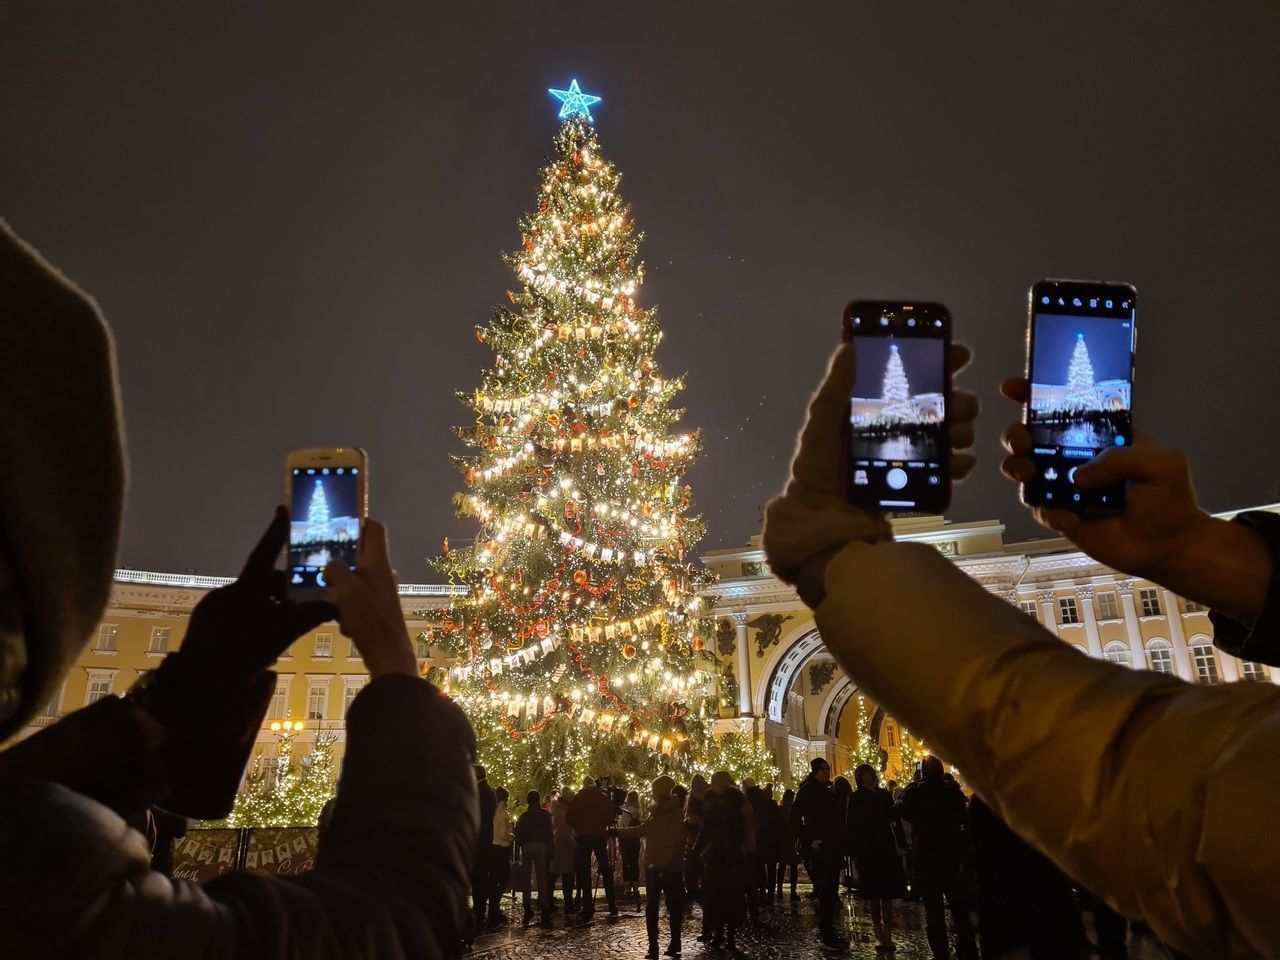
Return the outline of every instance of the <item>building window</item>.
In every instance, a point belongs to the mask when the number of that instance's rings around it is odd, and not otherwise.
[[[1139,591],[1142,612],[1142,616],[1147,617],[1162,616],[1162,610],[1159,595],[1159,591],[1155,588],[1143,588]]]
[[[333,635],[330,633],[318,633],[315,638],[314,657],[317,659],[328,659],[332,657],[332,647]]]
[[[1115,641],[1107,644],[1103,651],[1103,659],[1108,662],[1122,666],[1127,668],[1131,666],[1131,656],[1127,645],[1118,641]]]
[[[150,644],[149,642],[148,653],[155,654],[164,654],[168,652],[170,638],[171,628],[167,627],[153,627],[151,631]]]
[[[1215,655],[1212,646],[1207,643],[1198,643],[1190,647],[1194,663],[1198,682],[1211,685],[1220,683],[1220,677]]]
[[[1118,620],[1121,616],[1115,592],[1103,592],[1098,594],[1098,607],[1100,620]]]
[[[1270,680],[1269,670],[1265,665],[1250,661],[1241,661],[1241,674],[1244,679],[1253,681],[1266,682]]]
[[[361,654],[355,641],[351,639],[347,656],[347,659],[352,660],[357,660],[361,658]]]
[[[367,678],[362,678],[357,681],[348,680],[345,684],[344,688],[343,717],[345,721],[352,703],[367,682]]]
[[[111,694],[112,673],[91,673],[89,677],[85,705],[90,705]]]
[[[1209,609],[1205,605],[1189,600],[1185,602],[1185,613],[1207,613]]]
[[[1064,625],[1076,624],[1080,623],[1079,610],[1075,598],[1069,597],[1058,598],[1059,613],[1060,623]]]
[[[117,652],[119,626],[114,624],[102,624],[99,629],[98,639],[97,643],[96,650],[100,652]]]
[[[306,720],[325,720],[325,711],[327,704],[328,682],[323,680],[314,680],[309,683],[306,713]]]
[[[1171,675],[1175,673],[1171,646],[1166,640],[1156,639],[1149,642],[1146,649],[1149,669],[1156,672]]]
[[[896,726],[889,722],[886,726],[886,736],[887,746],[894,749],[897,745]]]
[[[1035,600],[1023,600],[1018,602],[1019,609],[1034,620],[1039,621],[1039,606]]]
[[[61,701],[65,686],[65,680],[58,689],[41,710],[40,717],[45,718],[57,718],[60,714]]]
[[[426,638],[420,635],[416,639],[416,654],[418,659],[428,659],[430,656],[430,645]]]
[[[267,715],[267,720],[282,720],[286,717],[288,706],[289,683],[283,678],[278,678],[276,687],[269,704]]]

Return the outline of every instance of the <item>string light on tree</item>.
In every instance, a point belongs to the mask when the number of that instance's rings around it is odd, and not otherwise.
[[[705,530],[692,511],[692,490],[681,482],[701,448],[699,435],[672,433],[681,413],[671,405],[684,383],[661,376],[654,357],[661,335],[655,312],[634,300],[645,276],[637,256],[640,237],[618,192],[620,174],[602,154],[589,109],[601,98],[583,92],[575,81],[550,93],[561,103],[554,155],[544,168],[533,211],[521,220],[522,247],[506,258],[520,284],[476,335],[495,355],[477,390],[462,397],[475,419],[457,431],[472,452],[455,460],[470,490],[454,498],[458,512],[479,524],[473,545],[452,547],[436,564],[451,580],[469,587],[429,628],[430,639],[454,658],[442,681],[471,717],[490,779],[515,788],[548,791],[595,772],[649,777],[664,769],[686,770],[715,750],[707,704],[717,703],[719,675],[702,639],[712,628],[700,594],[712,579],[689,562]]]

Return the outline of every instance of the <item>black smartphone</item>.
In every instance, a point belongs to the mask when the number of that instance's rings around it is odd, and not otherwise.
[[[950,449],[948,431],[951,383],[948,357],[952,328],[948,308],[938,303],[858,300],[847,305],[844,316],[844,337],[857,347],[856,383],[848,410],[843,479],[849,501],[860,507],[896,512],[943,513],[949,504],[951,488],[949,470]]]
[[[329,562],[338,560],[355,570],[367,508],[368,456],[361,448],[314,448],[291,451],[285,460],[285,494],[291,522],[286,571],[289,595],[301,599],[317,596],[328,586],[322,573]]]
[[[1031,434],[1035,477],[1022,486],[1026,505],[1060,508],[1077,512],[1116,512],[1124,510],[1124,484],[1087,491],[1078,490],[1074,482],[1076,468],[1109,447],[1124,446],[1133,442],[1132,414],[1136,321],[1136,290],[1131,284],[1095,281],[1041,280],[1030,287],[1027,362],[1030,396],[1024,420]]]

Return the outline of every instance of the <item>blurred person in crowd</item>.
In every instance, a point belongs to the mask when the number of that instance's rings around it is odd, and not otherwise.
[[[523,923],[526,927],[533,922],[532,891],[536,885],[541,926],[550,926],[552,921],[549,858],[554,845],[554,833],[552,815],[542,807],[541,795],[536,791],[530,791],[526,796],[527,807],[517,820],[514,832],[514,842],[520,849],[521,883],[523,902]]]
[[[610,918],[620,914],[616,904],[613,872],[606,841],[606,832],[615,822],[615,808],[608,797],[589,776],[584,779],[583,788],[572,798],[566,819],[575,836],[575,865],[581,905],[580,914],[583,920],[589,920],[594,914],[595,908],[592,875],[592,859],[593,855],[604,887]]]
[[[856,869],[858,894],[867,900],[879,954],[893,952],[894,900],[906,897],[906,880],[893,827],[896,819],[893,799],[889,791],[880,787],[876,771],[870,764],[862,764],[853,772],[856,788],[848,804],[846,827],[849,849]]]
[[[742,793],[735,788],[732,775],[719,770],[713,776],[704,797],[700,829],[694,847],[701,861],[704,920],[704,932],[699,938],[715,949],[726,949],[732,953],[737,952],[736,935],[745,915],[748,880],[746,873],[746,803]]]
[[[942,760],[930,754],[923,759],[920,779],[906,788],[897,804],[898,814],[912,825],[914,838],[911,883],[923,901],[926,915],[926,932],[934,960],[947,960],[950,955],[945,911],[949,909],[956,940],[956,953],[959,960],[977,960],[978,955],[970,915],[970,905],[964,895],[961,876],[967,852],[967,803],[964,793],[954,781],[947,781]]]
[[[492,885],[491,898],[488,908],[488,924],[495,927],[509,921],[500,906],[510,880],[514,839],[512,820],[508,808],[509,792],[504,786],[494,788],[495,806],[493,822],[494,840],[491,848],[490,881]]]
[[[839,905],[839,877],[844,858],[844,809],[834,791],[830,764],[822,756],[811,760],[811,771],[797,791],[791,810],[791,824],[813,885],[817,903],[817,930],[822,946],[835,951],[848,948],[848,941],[837,933],[835,923]]]
[[[781,905],[784,885],[789,870],[790,905],[793,911],[797,910],[800,900],[797,888],[799,866],[801,861],[797,848],[797,839],[792,824],[792,810],[796,792],[787,788],[783,794],[778,813],[778,863],[776,879],[777,883],[777,901]]]
[[[670,929],[670,940],[665,953],[667,957],[680,957],[682,948],[681,930],[684,914],[684,864],[686,843],[684,813],[680,800],[674,794],[674,781],[665,774],[652,782],[653,805],[647,819],[637,824],[619,826],[613,832],[622,841],[644,841],[644,880],[646,892],[646,926],[648,938],[647,960],[657,960],[659,953],[659,925],[661,900],[665,898]]]
[[[622,884],[622,895],[639,897],[641,839],[637,836],[619,834],[618,846],[621,862]],[[626,796],[621,806],[617,822],[619,827],[628,828],[639,825],[643,819],[639,794],[635,791],[630,791]]]
[[[565,915],[571,914],[581,907],[576,897],[576,841],[572,829],[568,823],[568,812],[574,795],[571,787],[563,787],[553,801],[550,808],[553,827],[553,845],[548,869],[550,876],[549,888],[554,906],[554,893],[556,882],[560,881],[563,890]]]

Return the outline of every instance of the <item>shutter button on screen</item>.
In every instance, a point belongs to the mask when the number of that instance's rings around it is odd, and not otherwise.
[[[886,481],[889,487],[895,490],[901,490],[907,485],[908,479],[907,474],[902,468],[893,468],[886,474]]]

